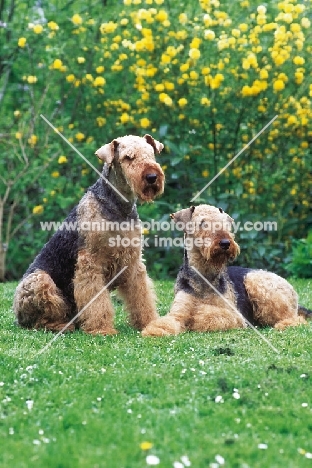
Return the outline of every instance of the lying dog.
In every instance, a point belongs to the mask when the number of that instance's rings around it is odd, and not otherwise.
[[[240,251],[238,244],[234,241],[234,235],[231,230],[233,220],[222,209],[207,205],[201,205],[179,211],[171,215],[172,219],[183,226],[185,231],[185,247],[184,262],[179,272],[175,286],[175,298],[169,314],[152,321],[142,332],[143,336],[160,336],[180,333],[189,330],[204,332],[246,327],[246,318],[252,325],[270,326],[281,330],[289,326],[294,326],[306,323],[304,316],[311,316],[312,312],[298,305],[298,296],[294,289],[286,280],[275,274],[267,271],[238,267],[227,267],[228,263],[236,258]]]

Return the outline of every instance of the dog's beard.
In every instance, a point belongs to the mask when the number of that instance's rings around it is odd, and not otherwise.
[[[146,184],[142,191],[143,192],[138,193],[138,198],[142,201],[148,201],[146,202],[152,201],[163,192],[162,188],[161,188],[160,184],[156,183],[154,184]]]
[[[219,267],[232,261],[236,258],[237,254],[237,252],[234,246],[227,250],[221,249],[219,246],[214,248],[215,247],[211,246],[209,247],[204,247],[201,249],[201,253],[205,260],[208,261],[214,265],[214,266]]]

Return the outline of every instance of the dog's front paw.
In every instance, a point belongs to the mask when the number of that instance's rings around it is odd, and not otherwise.
[[[149,324],[142,332],[142,336],[153,336],[157,337],[162,336],[175,335],[181,332],[181,328],[179,322],[178,322],[170,317],[162,317],[160,318],[149,323]]]

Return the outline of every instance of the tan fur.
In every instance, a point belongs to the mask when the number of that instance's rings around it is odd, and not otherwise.
[[[37,270],[25,278],[18,286],[15,293],[13,306],[17,313],[17,318],[19,323],[26,328],[45,328],[52,331],[60,331],[67,324],[66,315],[69,309],[60,292],[51,278],[48,274],[41,270]],[[70,325],[67,329],[68,332],[74,330],[74,325]],[[32,324],[30,327],[28,323]]]
[[[170,312],[165,316],[151,322],[142,332],[142,336],[161,336],[181,333],[187,330],[202,332],[246,327],[245,320],[236,307],[236,296],[232,284],[228,280],[226,291],[220,296],[208,284],[218,287],[218,279],[222,273],[226,273],[227,263],[239,254],[240,250],[231,231],[232,219],[220,209],[207,205],[184,209],[172,214],[171,217],[176,223],[181,222],[186,223],[185,230],[185,243],[192,240],[191,249],[187,251],[188,264],[183,266],[183,281],[181,286],[178,278],[175,288],[175,297]],[[247,273],[244,283],[254,311],[254,318],[262,325],[268,325],[281,330],[289,326],[294,326],[306,323],[304,318],[298,316],[298,298],[297,294],[288,282],[275,274],[261,270],[256,270]],[[195,268],[209,282],[200,281],[200,275],[187,273],[192,272],[191,267]],[[231,242],[227,250],[221,248],[220,243],[223,239]],[[184,291],[186,280],[193,293]],[[198,246],[194,245],[195,240],[202,240],[204,245]],[[210,223],[211,227],[207,229],[206,223]]]
[[[142,336],[155,336],[176,335],[187,330],[192,331],[202,332],[223,330],[227,330],[233,328],[243,328],[247,326],[237,309],[236,312],[216,295],[212,298],[211,302],[207,300],[203,301],[193,297],[193,296],[180,290],[176,295],[170,311],[166,316],[158,318],[150,323],[142,332]]]
[[[255,317],[261,325],[274,327],[278,329],[283,329],[289,326],[294,326],[306,323],[303,317],[298,317],[298,295],[290,284],[284,279],[273,273],[261,270],[248,272],[244,282],[249,298],[253,305],[254,313]]]

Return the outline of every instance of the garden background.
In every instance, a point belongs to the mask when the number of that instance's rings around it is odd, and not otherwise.
[[[311,77],[311,1],[286,0],[281,2],[198,0],[179,2],[172,0],[117,0],[63,2],[54,0],[36,2],[5,0],[0,3],[0,280],[18,278],[51,234],[40,229],[40,221],[61,221],[98,176],[41,118],[42,113],[96,168],[102,169],[94,154],[98,147],[123,134],[151,134],[166,145],[158,159],[166,175],[165,194],[153,204],[139,206],[141,220],[168,221],[171,211],[189,206],[191,200],[274,116],[278,117],[195,202],[219,205],[238,221],[278,221],[277,232],[242,231],[237,238],[242,248],[239,263],[268,268],[286,275],[285,266],[291,259],[291,247],[295,244],[298,261],[291,264],[292,272],[312,277],[312,238],[306,239],[312,224],[311,201],[312,82]],[[182,256],[180,249],[145,249],[149,272],[157,279],[175,275]]]

